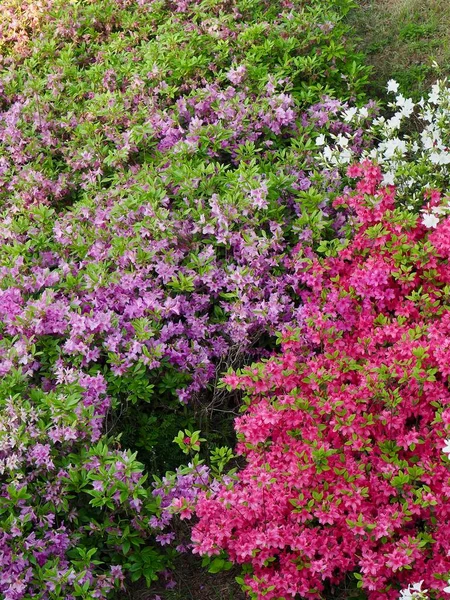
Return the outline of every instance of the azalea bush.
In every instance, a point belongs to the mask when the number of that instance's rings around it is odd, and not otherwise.
[[[420,592],[422,582],[433,598],[442,598],[450,575],[449,508],[450,481],[447,437],[450,431],[449,356],[449,217],[441,216],[435,228],[428,229],[419,216],[396,204],[396,187],[383,185],[381,168],[368,163],[348,168],[348,178],[357,178],[356,187],[334,202],[352,211],[359,226],[353,239],[332,256],[322,258],[300,246],[290,259],[297,270],[291,281],[302,300],[298,327],[284,330],[281,354],[225,376],[225,385],[244,391],[245,413],[236,420],[239,453],[247,462],[234,481],[222,484],[219,490],[204,492],[197,504],[198,523],[194,528],[195,552],[214,556],[226,552],[230,560],[247,566],[243,583],[253,599],[319,598],[342,584],[359,589],[369,598],[398,598],[401,589]],[[447,207],[448,198],[431,189],[426,200],[432,207]],[[421,579],[421,585],[407,588]]]
[[[345,17],[353,4],[351,0],[149,0],[48,0],[23,4],[8,0],[0,19],[0,556],[0,597],[6,600],[122,598],[130,581],[152,584],[161,572],[170,588],[175,554],[195,548],[211,573],[245,563],[243,586],[255,598],[319,597],[344,582],[376,598],[443,594],[450,576],[448,537],[448,464],[447,315],[449,90],[439,81],[425,100],[415,103],[400,93],[395,81],[387,85],[396,98],[384,113],[364,95],[369,72],[346,37]],[[235,423],[240,442],[236,453],[228,447],[230,423],[243,391],[246,411]],[[283,351],[274,356],[277,334]]]
[[[346,28],[340,22],[351,3],[310,6],[296,12],[292,3],[238,2],[234,4],[189,2],[173,5],[163,2],[108,2],[70,5],[54,12],[33,46],[32,56],[12,63],[1,72],[3,113],[0,122],[0,196],[4,207],[2,261],[5,310],[0,372],[25,364],[37,365],[29,350],[34,343],[42,358],[36,372],[50,382],[56,361],[104,374],[115,402],[127,399],[133,404],[159,396],[188,401],[215,378],[217,362],[238,360],[263,337],[273,335],[279,325],[292,318],[294,304],[283,278],[282,254],[302,236],[318,240],[344,234],[342,216],[337,223],[320,191],[329,187],[330,174],[318,175],[310,154],[312,130],[339,124],[326,101],[322,103],[323,120],[301,120],[302,108],[325,93],[338,92],[344,98],[360,97],[367,73],[341,39]],[[9,335],[21,337],[20,348],[12,347]],[[370,143],[361,137],[359,146]]]
[[[151,531],[150,520],[158,511],[158,502],[148,492],[143,467],[131,452],[121,450],[118,440],[102,438],[105,416],[111,402],[106,393],[106,383],[100,375],[89,376],[70,369],[58,371],[58,383],[50,391],[31,387],[29,379],[17,370],[1,380],[0,455],[0,513],[2,569],[0,575],[0,597],[10,600],[25,598],[107,598],[114,589],[123,589],[125,569],[146,578],[150,584],[168,561],[154,549],[147,546]],[[130,547],[134,551],[126,558]]]
[[[111,186],[112,176],[160,159],[160,151],[170,148],[184,138],[197,159],[215,158],[228,163],[240,147],[245,146],[247,156],[255,156],[247,142],[272,142],[277,148],[285,145],[273,136],[295,122],[295,106],[308,106],[325,94],[337,95],[343,100],[362,97],[368,71],[345,38],[346,27],[341,21],[352,5],[351,0],[302,3],[229,0],[172,2],[161,0],[148,2],[104,0],[93,2],[54,4],[30,49],[31,56],[6,62],[0,70],[0,198],[3,204],[21,206],[37,203],[56,203],[60,208]],[[292,85],[292,97],[264,93],[267,85],[282,86],[287,81]]]

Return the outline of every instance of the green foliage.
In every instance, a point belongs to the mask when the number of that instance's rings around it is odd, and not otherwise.
[[[158,579],[158,573],[165,567],[165,562],[162,558],[160,553],[150,546],[146,546],[142,547],[134,548],[129,552],[129,558],[125,565],[130,573],[131,582],[135,582],[142,578],[150,588],[151,583]]]
[[[233,563],[227,560],[225,552],[220,555],[215,557],[211,557],[207,556],[202,559],[202,567],[207,567],[208,573],[217,573],[230,570],[233,566]]]
[[[173,440],[180,427],[187,428],[192,426],[194,419],[192,412],[182,408],[170,411],[161,409],[155,410],[148,406],[137,406],[129,406],[126,412],[120,416],[117,426],[122,431],[121,444],[125,447],[136,448],[141,461],[144,462],[149,472],[160,475],[166,471],[174,469],[183,462],[185,457],[181,449],[174,447]]]
[[[177,444],[185,454],[195,453],[200,451],[200,443],[206,441],[206,439],[200,437],[200,431],[191,431],[187,429],[183,431],[181,429],[178,434],[174,439],[173,442]]]
[[[225,466],[235,457],[233,453],[231,448],[224,446],[215,448],[211,451],[210,458],[211,466],[213,474],[218,479],[223,473]]]

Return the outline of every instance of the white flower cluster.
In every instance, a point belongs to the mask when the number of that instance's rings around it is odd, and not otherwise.
[[[425,209],[421,210],[422,216],[422,223],[428,228],[436,228],[439,223],[439,217],[443,215],[448,214],[450,210],[449,198],[445,198],[445,204],[434,206],[429,209]]]
[[[427,590],[422,588],[423,580],[416,583],[410,584],[407,589],[401,591],[400,593],[399,600],[428,600]],[[444,593],[450,594],[450,586],[448,586],[443,589]]]
[[[399,93],[399,84],[391,79],[387,84],[387,91],[395,95],[395,100],[388,105],[392,112],[389,118],[382,116],[374,119],[369,131],[375,141],[374,148],[356,154],[352,149],[353,135],[321,135],[316,138],[316,143],[321,149],[321,154],[316,158],[320,164],[331,169],[339,168],[344,174],[348,164],[369,159],[381,167],[383,174],[383,185],[396,185],[399,200],[412,210],[422,207],[424,192],[428,189],[439,189],[444,195],[450,188],[450,89],[446,80],[438,81],[433,85],[427,98],[423,98],[416,103]],[[363,126],[367,118],[367,108],[346,108],[340,115],[342,120],[353,125],[353,129]],[[428,227],[434,227],[439,223],[439,217],[450,209],[444,202],[441,206],[435,207],[423,213],[423,223]]]
[[[428,590],[422,590],[422,585],[423,581],[408,585],[408,588],[400,592],[400,600],[427,600],[428,596],[427,595]]]

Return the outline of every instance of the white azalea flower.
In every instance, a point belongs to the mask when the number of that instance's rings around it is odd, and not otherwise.
[[[396,105],[400,107],[403,107],[406,101],[406,99],[402,94],[398,94],[396,98]]]
[[[330,146],[326,145],[323,151],[324,158],[328,160],[332,159],[333,153],[331,149]]]
[[[344,136],[341,134],[340,133],[337,137],[336,141],[339,146],[343,148],[345,148],[347,147],[349,143],[349,139]]]
[[[420,582],[412,584],[411,587],[412,590],[417,591],[424,593],[428,591],[429,590],[422,590],[421,587],[423,583],[423,580],[420,581]]]
[[[399,84],[393,79],[390,79],[387,83],[387,90],[388,92],[397,93],[399,88]]]
[[[325,144],[325,136],[322,134],[320,134],[315,140],[315,142],[317,146],[321,146]]]
[[[429,95],[429,99],[428,97],[429,102],[433,103],[434,104],[439,104],[440,96],[440,88],[439,84],[434,84],[432,87],[432,91]]]
[[[439,165],[443,165],[450,164],[450,153],[446,152],[432,152],[430,155],[430,161],[434,164]]]
[[[439,223],[439,218],[435,215],[431,213],[425,213],[422,218],[422,224],[426,226],[428,228],[436,228]],[[444,448],[443,452],[450,453],[450,440],[449,443],[447,450]]]
[[[424,149],[432,149],[434,146],[434,141],[432,136],[428,131],[424,130],[421,134],[422,144]]]
[[[448,211],[450,207],[448,206],[436,206],[432,208],[432,213],[436,215],[443,215]]]
[[[352,157],[352,153],[350,149],[346,148],[344,149],[343,149],[339,156],[339,160],[338,158],[340,164],[347,164],[351,161]]]
[[[358,112],[356,107],[352,107],[350,108],[349,108],[343,112],[343,120],[346,122],[351,122],[357,113]]]
[[[426,598],[425,594],[426,594],[428,590],[422,590],[421,588],[423,581],[422,579],[420,582],[409,585],[407,589],[400,591],[400,600],[420,600]]]
[[[398,138],[394,138],[387,141],[384,145],[384,155],[386,159],[392,158],[397,154],[401,154],[402,157],[406,153],[407,149],[406,142]]]
[[[395,176],[394,172],[390,171],[383,175],[383,179],[382,181],[383,185],[394,185],[395,183]]]
[[[395,129],[399,129],[401,125],[402,113],[400,112],[394,115],[386,122],[386,126],[387,128],[395,130]]]
[[[365,107],[361,107],[359,111],[360,116],[364,117],[362,118],[367,118],[369,113],[368,114],[368,109]]]
[[[403,116],[408,117],[413,113],[415,105],[413,101],[409,98],[406,98],[403,104],[401,112]]]
[[[450,439],[447,439],[445,442],[446,445],[444,446],[443,450],[442,450],[445,454],[450,455]]]

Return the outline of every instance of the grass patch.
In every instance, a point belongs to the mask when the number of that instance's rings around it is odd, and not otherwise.
[[[450,76],[450,2],[446,0],[359,0],[357,8],[348,17],[362,50],[367,56],[367,60],[374,68],[374,75],[372,83],[372,93],[383,96],[386,81],[392,77],[401,84],[401,88],[417,99],[437,77]]]

